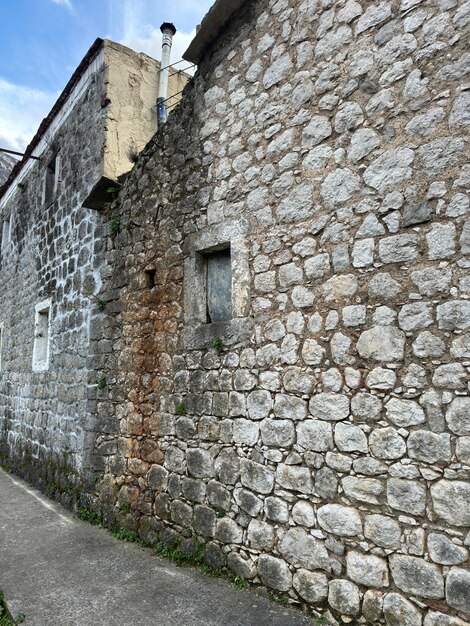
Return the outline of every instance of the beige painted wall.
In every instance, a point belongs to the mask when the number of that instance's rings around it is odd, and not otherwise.
[[[111,180],[115,180],[132,169],[135,156],[140,153],[157,130],[156,104],[158,95],[158,90],[160,63],[154,59],[142,53],[137,53],[126,47],[106,39],[104,43],[106,74],[106,97],[110,102],[108,106],[105,130],[103,175]],[[183,90],[188,78],[182,71],[170,70],[169,91],[168,96],[174,95]],[[168,103],[172,105],[180,99],[181,94]]]

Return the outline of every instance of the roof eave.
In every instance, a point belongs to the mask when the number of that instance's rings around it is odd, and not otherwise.
[[[48,115],[41,123],[35,135],[25,151],[22,159],[16,163],[7,180],[0,188],[0,200],[1,200],[20,172],[31,156],[52,122],[55,116],[60,110],[75,86],[79,81],[82,76],[89,65],[98,53],[104,42],[102,38],[97,38],[88,51],[75,71],[57,100]]]
[[[232,17],[248,0],[217,0],[211,8],[204,18],[196,34],[189,47],[183,55],[183,59],[194,64],[199,64],[205,52],[208,48],[216,39]]]

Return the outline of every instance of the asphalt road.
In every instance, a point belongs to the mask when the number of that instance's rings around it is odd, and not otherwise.
[[[225,581],[206,577],[195,568],[179,568],[138,545],[117,540],[105,530],[80,521],[67,511],[18,479],[0,470],[0,586],[4,589],[10,610],[15,615],[22,611],[26,616],[26,626],[312,626],[312,621],[295,610],[281,607],[247,590],[237,591]]]

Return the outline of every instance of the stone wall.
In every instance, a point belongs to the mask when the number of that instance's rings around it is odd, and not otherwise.
[[[470,358],[469,201],[465,193],[470,177],[465,161],[468,115],[466,32],[470,4],[461,0],[398,1],[251,0],[205,57],[180,106],[140,158],[112,210],[112,236],[100,242],[101,217],[67,203],[76,193],[72,163],[80,144],[84,155],[94,154],[82,138],[100,93],[91,91],[66,134],[64,197],[47,216],[41,209],[33,182],[16,194],[15,213],[18,245],[3,262],[0,298],[9,364],[2,376],[0,399],[9,440],[23,442],[39,473],[47,469],[50,450],[75,450],[88,428],[95,444],[85,468],[93,467],[99,482],[89,501],[109,519],[136,528],[145,540],[181,541],[180,549],[191,550],[194,541],[206,543],[205,560],[323,613],[327,622],[460,626],[469,623],[470,440],[468,378]],[[204,254],[230,245],[232,268],[232,321],[212,324],[206,322]],[[34,304],[55,292],[56,346],[52,374],[30,372]],[[99,310],[84,296],[83,285],[91,275],[93,294],[102,285]],[[14,280],[22,288],[4,290]]]
[[[101,287],[96,255],[100,250],[102,214],[80,207],[101,164],[104,120],[107,113],[101,102],[104,85],[104,68],[93,76],[88,88],[60,128],[48,141],[48,146],[6,203],[2,203],[2,221],[11,220],[11,241],[3,243],[0,265],[0,323],[4,324],[0,379],[0,440],[1,462],[51,495],[56,495],[66,502],[74,501],[86,465],[87,431],[91,427],[87,390],[89,383],[88,366],[90,317],[96,312],[97,299],[95,295]],[[47,300],[51,300],[50,353],[48,371],[33,371],[32,363],[35,332],[35,306]],[[54,201],[50,205],[43,200],[44,177],[48,165],[56,152],[60,155],[60,172]]]
[[[100,298],[102,259],[109,247],[111,261],[113,242],[102,238],[103,234],[116,234],[120,225],[110,219],[109,208],[119,182],[128,172],[157,127],[155,106],[158,90],[159,62],[108,40],[97,40],[62,94],[60,102],[42,125],[32,152],[39,159],[27,160],[0,200],[0,462],[71,506],[88,486],[88,482],[103,465],[101,450],[93,454],[97,389],[106,385],[101,369],[100,357],[90,355],[90,338],[93,334],[94,319],[106,305]],[[33,359],[35,337],[43,331],[35,325],[36,307],[50,301],[49,366],[38,372]],[[187,74],[174,70],[170,73],[169,94],[178,94],[187,81]],[[48,171],[52,196],[46,201],[44,190]],[[104,351],[106,343],[101,334],[100,351]],[[55,174],[50,170],[56,156]],[[108,368],[113,362],[105,357]]]
[[[465,193],[470,177],[464,154],[469,120],[466,81],[469,57],[464,44],[470,4],[458,0],[400,1],[265,0],[249,3],[206,56],[176,113],[139,160],[113,211],[121,226],[107,269],[103,295],[113,309],[96,321],[92,350],[102,361],[108,387],[98,393],[97,408],[103,427],[96,446],[103,454],[104,474],[98,486],[95,506],[104,506],[106,516],[136,528],[146,540],[182,538],[181,548],[189,551],[194,540],[206,542],[206,561],[324,612],[327,622],[462,626],[470,620],[468,555],[470,516],[470,440],[468,378],[470,358],[469,201]],[[233,321],[205,325],[203,252],[231,244]]]

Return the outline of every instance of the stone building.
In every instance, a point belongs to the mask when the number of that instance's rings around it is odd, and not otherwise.
[[[29,472],[14,438],[31,441],[33,431],[43,433],[42,415],[56,416],[58,434],[72,433],[80,419],[87,437],[69,470],[87,503],[109,521],[132,527],[147,541],[179,542],[182,551],[204,542],[206,561],[315,609],[330,623],[365,623],[418,626],[464,626],[470,624],[470,397],[470,234],[468,141],[470,56],[467,49],[470,3],[462,0],[218,0],[203,22],[185,57],[199,67],[175,114],[146,147],[108,211],[95,213],[86,232],[93,243],[92,302],[78,293],[65,251],[55,298],[77,304],[64,319],[50,317],[62,330],[55,395],[44,396],[34,377],[22,387],[20,372],[30,365],[23,346],[11,347],[6,384],[29,395],[8,400],[4,453],[23,475]],[[15,278],[17,302],[6,309],[23,322],[30,268]],[[69,349],[76,328],[88,337],[77,354]],[[65,499],[61,466],[50,469]],[[51,273],[44,257],[37,270]],[[60,249],[60,233],[48,245]],[[63,409],[76,401],[75,413]]]
[[[16,163],[16,159],[8,154],[0,152],[0,185],[2,185],[7,179],[11,171]]]
[[[105,243],[102,238],[107,203],[114,197],[115,189],[132,168],[136,159],[155,132],[157,125],[155,108],[158,91],[159,62],[111,41],[98,39],[89,50],[26,151],[26,157],[16,165],[0,192],[0,446],[6,463],[49,492],[62,492],[67,484],[71,489],[87,465],[87,436],[92,418],[89,410],[88,387],[96,381],[89,379],[90,320],[99,302],[97,295],[101,287],[100,254]],[[169,90],[172,95],[181,92],[188,78],[182,72],[171,71]]]

